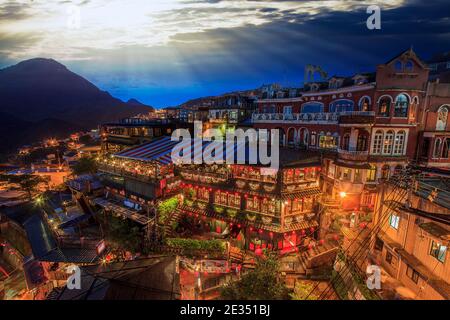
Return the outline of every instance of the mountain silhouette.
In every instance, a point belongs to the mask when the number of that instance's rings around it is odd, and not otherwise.
[[[14,145],[15,140],[19,143],[29,142],[34,133],[29,130],[52,134],[52,127],[56,128],[55,135],[64,134],[64,126],[68,135],[73,128],[91,129],[96,127],[101,123],[114,121],[140,113],[148,113],[154,109],[145,105],[134,99],[124,102],[99,89],[93,84],[79,75],[71,71],[62,64],[52,59],[34,58],[0,70],[0,112],[3,118],[2,123],[8,122],[8,127],[17,129],[8,131],[9,135],[8,150]],[[47,127],[46,129],[38,127],[42,125]],[[3,145],[0,141],[0,153]]]

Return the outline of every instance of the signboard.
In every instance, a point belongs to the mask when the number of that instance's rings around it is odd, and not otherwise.
[[[228,273],[230,270],[229,264],[227,260],[202,260],[201,263],[201,268],[200,268],[202,272],[215,273]]]

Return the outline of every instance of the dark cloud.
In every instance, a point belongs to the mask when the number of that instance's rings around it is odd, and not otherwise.
[[[2,4],[0,4],[0,22],[2,22],[12,20],[20,20],[29,17],[29,14],[26,12],[29,5],[30,4],[24,3],[18,3],[15,1],[9,1]]]
[[[349,12],[322,10],[317,14],[298,13],[294,10],[280,10],[273,5],[264,9],[256,8],[247,10],[270,18],[271,22],[260,25],[247,25],[235,28],[214,29],[196,33],[180,33],[172,37],[167,45],[154,47],[132,46],[111,50],[96,50],[88,48],[78,48],[82,53],[79,58],[90,58],[93,60],[65,62],[71,69],[85,76],[100,87],[124,99],[135,97],[144,102],[158,106],[174,105],[194,97],[257,87],[263,83],[278,82],[287,85],[301,85],[304,66],[309,63],[322,65],[330,74],[348,75],[356,72],[373,71],[377,64],[385,62],[401,51],[411,46],[425,60],[435,53],[450,49],[450,21],[448,17],[448,0],[430,0],[426,2],[410,0],[398,8],[392,9],[381,8],[382,30],[367,30],[366,25],[367,14],[363,6]],[[201,9],[195,7],[172,12],[164,18],[179,23],[184,19],[194,19],[219,12],[214,7]],[[34,39],[25,37],[21,39],[9,38],[9,43],[18,46],[20,42],[29,43]],[[239,9],[231,7],[219,9],[223,12],[240,14]],[[1,49],[5,42],[1,39]]]

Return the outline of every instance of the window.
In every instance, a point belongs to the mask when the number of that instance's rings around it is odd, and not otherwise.
[[[395,71],[400,72],[403,70],[403,63],[399,60],[397,60],[394,65],[394,67]]]
[[[442,158],[447,159],[449,156],[450,140],[450,138],[446,138],[444,141],[443,145]]]
[[[359,134],[357,139],[357,143],[356,150],[359,151],[367,151],[367,144],[368,138],[366,134]]]
[[[445,258],[447,247],[436,242],[432,240],[431,244],[430,255],[437,259],[439,261],[443,263],[445,262]]]
[[[309,102],[302,105],[302,113],[319,113],[323,112],[323,105],[322,103],[314,102]]]
[[[394,131],[391,131],[391,130],[387,132],[386,133],[384,137],[383,152],[383,154],[391,154],[392,152],[393,143],[394,137]]]
[[[378,114],[381,116],[385,117],[389,117],[390,115],[390,108],[392,99],[388,96],[384,96],[382,97],[381,97],[378,103]]]
[[[368,182],[372,182],[376,180],[376,177],[377,169],[375,165],[371,165],[371,168],[367,170],[367,180]]]
[[[284,114],[292,114],[292,106],[284,106],[283,111]]]
[[[354,103],[352,100],[342,99],[341,100],[337,100],[331,103],[330,106],[330,111],[328,112],[337,112],[350,111],[354,111]]]
[[[414,68],[414,65],[412,61],[410,60],[408,60],[405,65],[405,70],[408,72],[412,72]]]
[[[382,149],[383,136],[383,132],[381,130],[377,130],[374,137],[374,141],[372,151],[373,154],[380,154]]]
[[[394,155],[402,155],[403,153],[405,141],[405,131],[402,130],[398,132],[397,133],[395,137],[394,150]]]
[[[418,282],[419,277],[419,273],[414,269],[409,266],[407,266],[406,274],[413,282],[417,284]]]
[[[344,168],[342,172],[343,173],[342,180],[344,180],[349,181],[351,177],[351,170],[347,168]]]
[[[435,141],[435,143],[433,153],[433,158],[439,158],[440,156],[441,143],[441,139],[439,138],[438,137]]]
[[[395,103],[394,112],[394,117],[407,117],[408,115],[408,111],[409,101],[408,97],[404,94],[399,94],[396,99]]]
[[[349,145],[350,135],[347,133],[346,133],[343,138],[342,148],[343,150],[347,150],[349,149]]]
[[[385,259],[387,263],[388,262],[390,264],[392,264],[393,256],[388,250],[386,253]]]
[[[368,111],[370,108],[370,98],[368,97],[362,97],[359,103],[359,110],[364,111]]]
[[[389,165],[385,165],[382,167],[381,176],[382,174],[382,179],[387,179],[385,180],[389,179],[390,173],[390,167]]]
[[[391,214],[389,221],[390,226],[395,229],[398,230],[399,225],[400,217],[394,214]]]
[[[441,106],[438,110],[437,120],[436,125],[436,130],[443,131],[446,129],[447,119],[448,119],[449,107],[445,105],[446,106]]]
[[[384,246],[384,242],[380,239],[378,237],[376,238],[375,247],[374,246],[375,250],[379,251],[381,252]]]

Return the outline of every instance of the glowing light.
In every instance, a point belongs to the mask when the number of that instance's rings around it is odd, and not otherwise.
[[[345,198],[347,195],[347,193],[343,191],[342,190],[339,194],[341,198]]]

